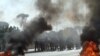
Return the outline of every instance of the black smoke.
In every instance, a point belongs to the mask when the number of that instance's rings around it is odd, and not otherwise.
[[[5,50],[11,50],[15,51],[16,54],[23,54],[24,56],[24,51],[27,50],[28,47],[32,42],[34,38],[43,32],[47,30],[51,30],[52,29],[51,25],[48,25],[46,21],[45,21],[43,17],[39,17],[41,18],[37,18],[37,19],[32,21],[29,25],[25,27],[23,31],[15,32],[11,32],[7,37],[6,35],[7,41],[7,47],[6,45],[7,49]]]
[[[52,23],[56,23],[55,22],[60,16],[64,10],[65,0],[61,1],[62,0],[57,0],[56,3],[53,3],[52,0],[37,0],[36,4],[36,8],[40,11],[40,15],[44,16],[48,22],[52,24]]]
[[[98,45],[100,41],[99,42],[100,36],[100,6],[99,8],[100,4],[100,0],[85,0],[91,12],[91,14],[90,21],[87,23],[90,23],[86,26],[85,27],[83,30],[83,32],[81,36],[81,40],[83,44],[85,41],[93,41],[97,43]]]
[[[28,24],[23,27],[23,31],[16,32],[12,32],[8,35],[7,40],[7,50],[13,50],[17,53],[15,54],[25,54],[23,53],[25,49],[26,50],[28,47],[32,42],[34,38],[42,33],[47,30],[51,30],[52,29],[51,25],[48,25],[48,23],[52,20],[53,22],[53,19],[59,18],[57,17],[61,14],[63,2],[60,3],[59,1],[61,0],[58,0],[58,3],[56,4],[52,3],[52,0],[37,0],[36,5],[37,9],[41,12],[40,13],[39,15],[41,16],[36,16],[38,17],[34,19],[36,20],[32,20],[30,24]],[[20,15],[16,17],[19,17],[17,18],[22,17],[22,21],[23,20],[24,15],[25,17],[25,19],[27,15],[25,16],[26,15],[20,14]]]

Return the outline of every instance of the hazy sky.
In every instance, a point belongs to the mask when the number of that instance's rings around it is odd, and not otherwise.
[[[38,13],[38,11],[36,11],[34,4],[35,4],[35,0],[0,0],[0,19],[1,21],[5,21],[9,23],[10,25],[14,25],[18,26],[18,23],[17,25],[18,22],[17,23],[15,18],[17,17],[15,16],[21,13],[29,14],[30,18],[31,18],[35,17]]]
[[[21,13],[29,14],[29,18],[28,18],[29,21],[31,19],[37,16],[36,15],[38,15],[39,14],[39,11],[37,11],[37,9],[35,8],[35,2],[36,2],[36,0],[0,0],[0,21],[5,21],[8,22],[10,25],[17,26],[19,27],[19,25],[18,22],[16,21],[16,15],[20,14]],[[54,24],[53,30],[57,31],[62,29],[66,27],[73,27],[73,24],[70,21],[64,19],[64,20],[61,19],[57,21],[56,23]],[[82,9],[83,12],[85,9],[82,7],[81,9]],[[70,4],[65,8],[70,7]],[[70,0],[71,1],[71,0]],[[83,8],[83,9],[82,8]]]

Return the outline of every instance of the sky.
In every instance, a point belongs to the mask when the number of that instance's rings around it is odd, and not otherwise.
[[[33,18],[37,16],[39,13],[40,12],[36,9],[35,4],[36,0],[0,0],[0,21],[4,21],[7,22],[12,26],[16,26],[20,28],[21,28],[18,21],[17,20],[16,16],[21,13],[29,14],[29,16],[28,21],[29,21]],[[63,20],[61,19],[57,20],[57,22],[53,25],[53,29],[54,31],[58,31],[63,29],[67,27],[72,27],[75,25],[73,23],[68,20],[65,19],[66,18],[65,15],[64,16],[65,12],[63,15],[64,15],[63,17],[64,19]],[[82,10],[79,10],[81,14],[82,11],[85,11],[86,13],[86,8],[82,5],[84,7],[80,8]],[[68,3],[66,7],[64,8],[70,8],[69,11],[71,8],[71,3]],[[74,0],[69,0],[70,2]],[[85,14],[84,12],[83,16]]]
[[[16,21],[16,19],[17,21],[16,16],[21,13],[29,14],[31,16],[29,18],[33,18],[34,17],[38,14],[38,10],[37,12],[35,8],[34,9],[35,5],[34,7],[35,1],[36,0],[0,0],[0,21],[5,21],[9,23],[10,25],[14,26],[18,26],[19,28],[19,24],[17,23],[20,23]],[[29,20],[30,20],[31,19],[29,19]]]

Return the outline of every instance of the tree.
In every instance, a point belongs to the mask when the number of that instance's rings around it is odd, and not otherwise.
[[[8,23],[4,22],[0,22],[0,51],[3,51],[5,47],[5,46],[4,43],[5,45],[4,36],[8,29],[9,25]]]
[[[5,37],[10,34],[10,33],[15,31],[19,31],[19,29],[18,28],[14,26],[15,27],[10,26],[9,28],[9,24],[5,22],[0,22],[0,51],[4,51],[6,47],[6,40],[9,39]]]

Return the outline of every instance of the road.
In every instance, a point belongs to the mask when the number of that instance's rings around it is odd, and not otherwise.
[[[29,53],[24,56],[79,56],[79,54],[81,50],[72,50],[70,51],[58,51],[50,52],[46,52],[34,53]]]

